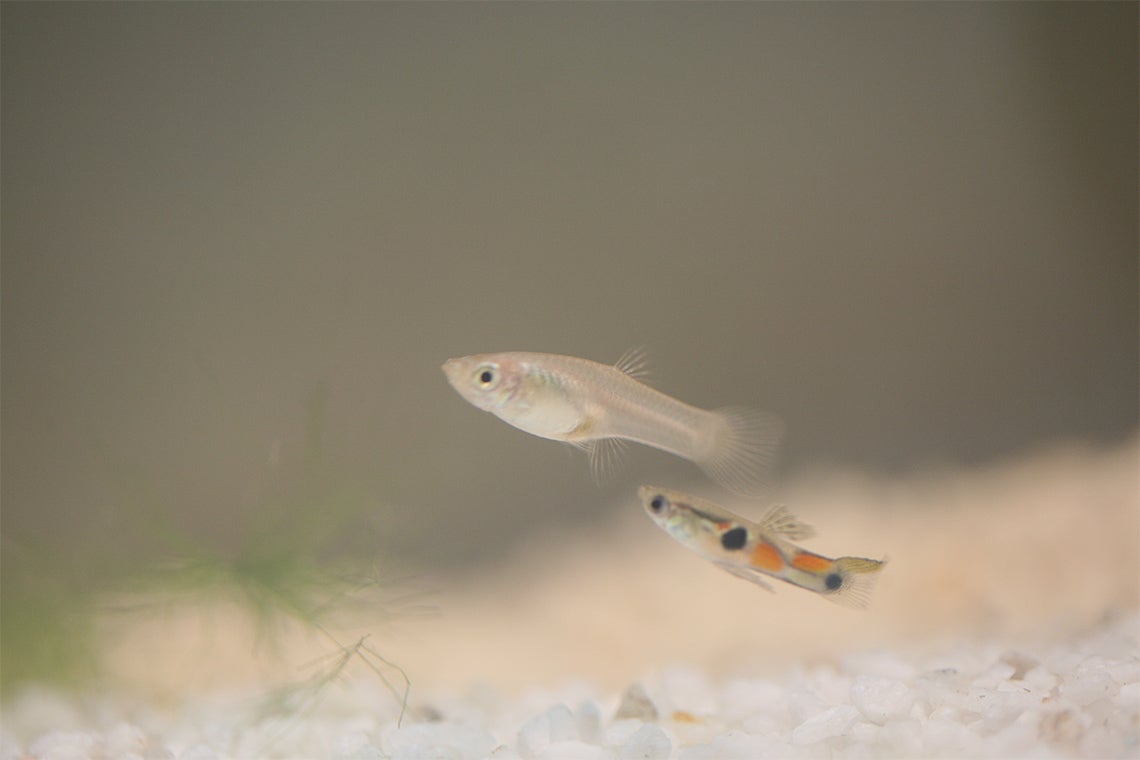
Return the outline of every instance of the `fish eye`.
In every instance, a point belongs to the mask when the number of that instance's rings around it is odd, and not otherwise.
[[[655,495],[649,504],[650,508],[654,513],[659,513],[664,509],[666,502],[665,498],[661,495]]]
[[[475,371],[475,381],[484,389],[488,389],[492,387],[497,383],[498,375],[496,368],[492,365],[482,365]]]

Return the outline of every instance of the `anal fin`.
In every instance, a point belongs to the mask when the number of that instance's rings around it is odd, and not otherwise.
[[[713,562],[717,567],[737,577],[759,586],[774,594],[774,588],[763,577],[762,573],[749,567],[726,562]]]

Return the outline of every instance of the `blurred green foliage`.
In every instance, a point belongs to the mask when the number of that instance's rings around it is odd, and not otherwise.
[[[233,510],[232,538],[227,542],[199,537],[179,523],[176,514],[150,499],[135,499],[78,545],[63,549],[55,542],[32,536],[4,535],[0,560],[0,692],[6,697],[28,682],[77,687],[100,675],[97,624],[100,615],[156,614],[163,606],[193,599],[225,599],[238,602],[256,620],[260,643],[272,645],[275,632],[283,623],[297,623],[322,630],[328,616],[367,599],[370,612],[378,608],[376,592],[382,591],[374,557],[346,556],[357,546],[351,537],[372,535],[381,503],[325,459],[322,446],[328,390],[321,384],[313,390],[307,402],[304,450],[299,462],[273,463],[266,487],[250,508]],[[151,484],[130,483],[133,492],[162,493]]]
[[[33,681],[66,686],[76,685],[96,674],[96,660],[92,594],[82,578],[77,576],[64,557],[43,552],[5,537],[0,553],[0,686],[5,696],[18,686]]]

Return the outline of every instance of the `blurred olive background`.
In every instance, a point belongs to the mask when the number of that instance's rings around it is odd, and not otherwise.
[[[540,526],[594,519],[637,483],[696,472],[688,463],[642,449],[599,492],[580,453],[518,432],[461,401],[438,370],[448,356],[511,349],[567,353],[610,362],[635,344],[650,349],[656,386],[698,406],[745,404],[777,412],[788,425],[780,472],[827,465],[891,472],[948,464],[980,465],[1054,440],[1119,441],[1137,429],[1137,6],[1133,4],[408,4],[4,3],[2,7],[3,616],[6,672],[30,657],[14,627],[35,619],[30,638],[57,623],[78,636],[81,601],[172,556],[209,555],[235,562],[354,559],[419,572],[494,559]]]

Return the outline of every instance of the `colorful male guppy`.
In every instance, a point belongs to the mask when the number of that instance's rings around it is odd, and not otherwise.
[[[674,539],[727,572],[771,590],[762,576],[773,577],[817,593],[831,601],[851,607],[865,607],[872,587],[883,566],[884,561],[855,557],[829,558],[806,551],[787,540],[803,540],[815,534],[813,528],[800,522],[782,506],[773,507],[760,522],[752,522],[711,503],[674,491],[647,485],[640,488],[639,497],[650,517]]]
[[[452,387],[471,404],[520,429],[537,436],[569,443],[587,451],[596,477],[605,474],[614,463],[626,439],[657,448],[694,462],[716,481],[742,494],[755,493],[762,487],[768,463],[783,430],[777,418],[748,409],[726,408],[709,411],[693,407],[656,390],[637,379],[644,375],[644,356],[633,351],[613,366],[574,357],[542,353],[508,352],[452,358],[441,367]]]

